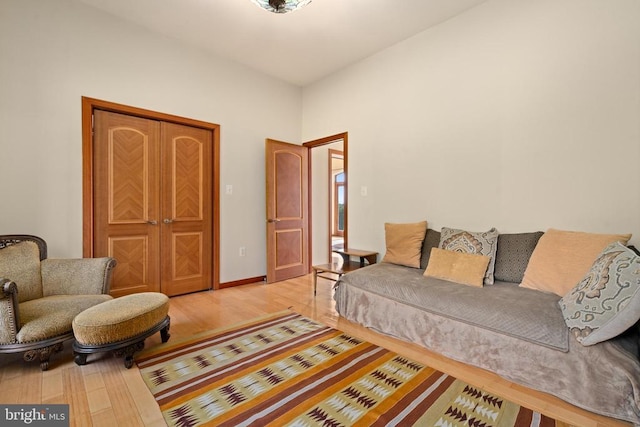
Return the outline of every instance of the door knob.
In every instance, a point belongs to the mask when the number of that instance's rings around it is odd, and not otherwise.
[[[276,223],[282,221],[279,219],[268,219],[267,221],[270,223]]]
[[[173,220],[168,218],[166,218],[162,221],[166,224],[169,224],[173,222]]]
[[[146,224],[153,225],[157,225],[157,221],[155,220],[150,220],[146,222],[148,223]]]

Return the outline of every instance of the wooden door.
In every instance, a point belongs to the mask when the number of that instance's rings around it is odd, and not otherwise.
[[[112,256],[119,262],[113,272],[111,294],[116,297],[132,293],[148,291],[160,292],[160,178],[158,165],[160,161],[160,122],[119,114],[96,110],[94,117],[95,122],[94,147],[94,256]]]
[[[266,175],[267,223],[267,284],[303,275],[309,273],[308,248],[308,149],[302,146],[266,139]]]
[[[161,226],[162,292],[168,295],[177,295],[211,288],[212,230],[212,189],[211,185],[212,167],[212,134],[207,130],[163,122],[161,126],[162,142],[162,196],[161,200],[162,222]]]
[[[111,294],[115,297],[138,292],[151,291],[174,295],[208,289],[212,287],[212,216],[212,132],[208,130],[109,112],[95,110],[94,159],[94,256],[113,256],[118,262],[112,280]]]

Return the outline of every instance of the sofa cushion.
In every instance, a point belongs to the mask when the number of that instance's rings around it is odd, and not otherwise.
[[[479,287],[483,286],[484,276],[491,258],[487,256],[476,254],[460,253],[437,248],[433,248],[431,254],[429,264],[424,273],[424,277],[432,277],[461,284]]]
[[[18,301],[23,302],[42,297],[43,295],[40,265],[40,254],[38,246],[34,241],[23,241],[6,247],[0,250],[0,278],[6,278],[16,283],[18,290]]]
[[[439,248],[457,252],[484,255],[490,257],[490,261],[484,277],[484,283],[490,285],[494,283],[494,270],[497,245],[498,232],[494,227],[486,232],[473,232],[457,229],[442,227]]]
[[[605,248],[593,264],[586,276],[566,295],[559,301],[566,323],[579,342],[585,345],[592,345],[612,338],[624,332],[636,323],[640,318],[640,257],[631,250],[618,242],[614,242]]]
[[[497,282],[492,286],[477,287],[452,284],[443,280],[424,276],[420,270],[384,263],[379,263],[349,272],[341,277],[338,287],[356,287],[418,309],[554,349],[566,352],[569,347],[569,332],[558,304],[560,298],[556,295],[522,288],[503,282]],[[377,315],[375,306],[368,308],[372,317]],[[496,349],[486,349],[492,352]]]
[[[401,224],[385,223],[385,232],[386,252],[382,260],[384,262],[406,266],[416,268],[420,268],[421,250],[427,227],[427,222],[423,221],[416,223],[405,223]]]
[[[603,234],[548,229],[540,239],[532,255],[520,286],[522,287],[554,293],[562,297],[581,281],[590,269],[594,261],[606,246],[616,241],[626,244],[631,235]]]
[[[21,328],[17,335],[17,342],[22,343],[39,341],[72,332],[72,324],[74,317],[83,311],[98,304],[113,299],[108,295],[61,295],[57,296],[49,296],[25,302],[19,305]]]
[[[431,248],[437,248],[439,245],[441,234],[440,232],[432,229],[427,229],[424,241],[423,241],[421,258],[420,265],[420,269],[426,269],[428,265],[431,253]]]
[[[545,233],[539,232],[522,233],[514,234],[499,234],[498,239],[494,276],[496,280],[521,284],[526,269],[532,254],[540,238]]]

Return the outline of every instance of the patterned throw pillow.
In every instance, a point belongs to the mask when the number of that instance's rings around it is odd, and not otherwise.
[[[619,242],[614,242],[605,248],[595,261],[587,275],[566,295],[559,302],[567,325],[580,343],[586,346],[595,344],[612,338],[622,333],[635,324],[640,318],[640,257]]]
[[[493,228],[486,232],[471,232],[463,230],[442,227],[439,248],[456,252],[484,255],[490,257],[490,262],[484,277],[484,283],[491,286],[494,282],[494,273],[498,234],[497,230]]]

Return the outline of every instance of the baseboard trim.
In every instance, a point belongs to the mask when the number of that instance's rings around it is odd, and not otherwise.
[[[266,282],[266,277],[264,276],[260,276],[258,277],[248,278],[229,282],[221,283],[220,282],[219,289],[221,289],[249,284],[251,284],[261,282]]]

